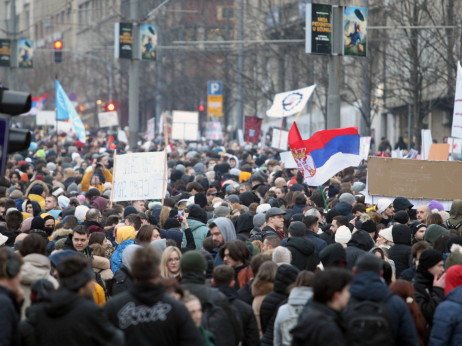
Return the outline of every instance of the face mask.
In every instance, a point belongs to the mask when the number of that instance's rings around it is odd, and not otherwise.
[[[49,237],[52,233],[54,228],[52,227],[45,227],[44,230]]]

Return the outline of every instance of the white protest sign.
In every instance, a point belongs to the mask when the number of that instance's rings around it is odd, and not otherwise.
[[[106,127],[119,126],[118,113],[115,111],[112,111],[108,112],[102,112],[98,113],[98,118],[99,126],[102,128]]]
[[[118,141],[125,143],[128,143],[128,139],[125,131],[120,129],[119,130],[117,136]]]
[[[55,111],[39,111],[36,116],[36,125],[49,126],[55,126],[56,122],[56,115]]]
[[[172,140],[189,140],[194,141],[198,140],[198,130],[199,116],[198,112],[177,111],[173,111],[172,136]]]
[[[449,151],[451,152],[451,150],[455,154],[462,154],[462,138],[455,138],[449,137],[447,143],[451,145],[452,147],[453,148]]]
[[[260,149],[263,150],[265,149],[266,137],[266,136],[262,131],[262,134],[260,144]]]
[[[366,160],[368,159],[370,147],[371,138],[370,136],[368,137],[360,137],[360,154],[361,160]]]
[[[113,182],[114,186],[113,195],[113,201],[129,201],[155,199],[161,199],[165,194],[166,186],[164,174],[165,174],[165,152],[132,153],[116,156],[116,164],[114,168],[114,177]]]
[[[223,138],[223,134],[220,122],[207,122],[206,125],[206,139],[209,140],[222,140]]]
[[[451,133],[451,137],[462,138],[462,69],[459,60],[457,68],[457,75],[454,107]]]
[[[298,168],[297,164],[294,159],[291,151],[287,151],[285,152],[280,152],[281,162],[284,163],[284,168],[287,169],[291,169]]]
[[[275,128],[273,128],[273,133],[271,147],[276,148],[274,149],[282,150],[286,151],[288,148],[288,131],[282,130]]]
[[[421,154],[421,159],[424,160],[428,160],[428,156],[430,151],[431,144],[433,143],[432,137],[431,130],[426,129],[428,130],[422,129],[424,130],[421,130],[422,149]]]
[[[151,118],[147,121],[147,137],[148,141],[155,139],[155,117]]]
[[[61,132],[67,132],[65,133],[73,132],[72,123],[70,122],[62,121],[58,121],[57,123],[58,131]]]
[[[243,130],[242,129],[238,129],[238,133],[237,131],[238,136],[238,140],[239,144],[241,147],[245,145],[244,136]]]

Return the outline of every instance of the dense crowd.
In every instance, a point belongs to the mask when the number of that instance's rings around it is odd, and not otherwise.
[[[377,345],[459,345],[462,340],[462,200],[454,200],[448,212],[439,201],[414,206],[405,196],[379,199],[375,206],[365,202],[367,162],[335,174],[321,187],[307,186],[298,169],[285,169],[277,151],[270,148],[240,147],[232,141],[221,145],[210,142],[191,143],[175,142],[168,145],[168,170],[167,193],[163,199],[112,202],[114,151],[118,154],[134,152],[103,131],[93,133],[86,144],[77,141],[69,134],[51,135],[35,129],[30,150],[9,156],[4,177],[0,177],[0,345]],[[164,140],[159,138],[151,142],[140,143],[137,152],[164,150]]]

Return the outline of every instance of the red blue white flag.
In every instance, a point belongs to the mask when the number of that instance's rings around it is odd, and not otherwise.
[[[320,131],[316,132],[310,139],[304,140],[301,137],[295,121],[289,132],[288,142],[294,159],[303,175],[305,183],[311,186],[320,186],[341,170],[351,166],[357,166],[361,163],[360,148],[360,138],[356,127],[352,127]]]

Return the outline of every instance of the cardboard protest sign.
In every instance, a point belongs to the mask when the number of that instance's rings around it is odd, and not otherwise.
[[[166,185],[163,181],[168,177],[165,177],[165,152],[156,152],[133,153],[116,156],[116,164],[114,168],[114,177],[113,182],[114,186],[113,193],[113,201],[128,201],[154,199],[162,199],[165,194]]]
[[[450,200],[459,199],[462,194],[462,185],[457,183],[460,179],[460,172],[462,169],[462,161],[446,161],[448,162],[434,161],[395,159],[387,158],[369,157],[368,164],[368,186],[370,195],[397,197],[403,196],[410,199],[429,199]]]
[[[428,160],[445,161],[447,161],[450,150],[450,145],[445,143],[441,143],[439,144],[432,144],[430,147],[429,155],[428,156]]]
[[[257,144],[261,135],[261,129],[262,119],[260,119],[254,116],[245,116],[245,132],[244,136],[245,142],[250,143]]]
[[[198,128],[199,116],[198,112],[177,111],[173,111],[173,115],[172,132],[171,136],[173,140],[187,140],[196,141],[198,138]]]

